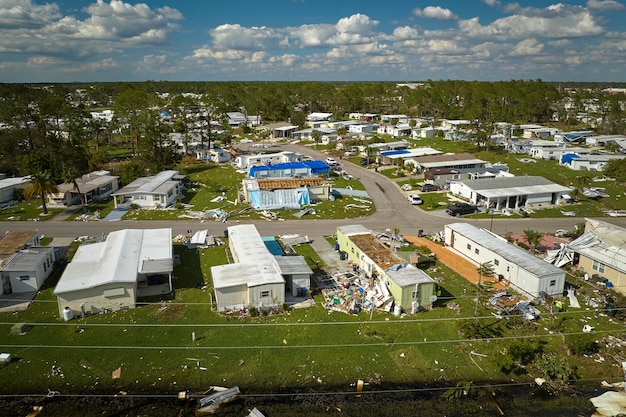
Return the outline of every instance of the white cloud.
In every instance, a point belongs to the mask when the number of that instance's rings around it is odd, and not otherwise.
[[[417,29],[408,26],[404,26],[402,27],[398,27],[394,29],[393,34],[393,38],[399,40],[404,40],[417,39],[419,36]]]
[[[604,30],[596,21],[589,11],[581,7],[575,7],[558,4],[544,9],[525,10],[525,14],[514,15],[498,19],[487,25],[481,25],[477,17],[460,21],[458,25],[461,32],[466,36],[479,38],[488,37],[494,37],[501,40],[514,39],[524,39],[529,37],[548,38],[571,38],[587,36],[593,36],[601,34]]]
[[[624,5],[614,0],[588,0],[587,4],[587,8],[591,10],[607,11],[616,10],[620,10],[624,9]]]
[[[515,45],[509,54],[511,56],[528,56],[540,54],[543,50],[544,46],[535,39],[532,38],[521,41]]]
[[[413,12],[416,16],[421,17],[430,18],[440,20],[456,20],[457,16],[449,9],[438,6],[428,6],[423,9],[417,8],[414,9]]]
[[[379,22],[375,20],[371,20],[367,15],[360,14],[356,14],[349,17],[340,19],[337,24],[333,25],[328,24],[304,25],[293,28],[287,28],[286,32],[290,37],[294,38],[294,43],[302,48],[313,47],[321,47],[352,44],[367,43],[372,41],[372,36],[375,35],[374,30],[377,26]]]
[[[0,29],[26,28],[31,29],[42,27],[47,24],[52,20],[60,17],[59,8],[55,3],[42,5],[33,4],[31,0],[0,0]]]
[[[166,60],[166,55],[156,55],[150,54],[152,55],[146,55],[143,57],[142,64],[147,65],[162,65]]]
[[[271,28],[263,27],[253,27],[247,28],[237,24],[225,24],[217,27],[209,32],[213,39],[214,47],[218,49],[230,49],[253,50],[269,49],[277,46],[283,35]]]

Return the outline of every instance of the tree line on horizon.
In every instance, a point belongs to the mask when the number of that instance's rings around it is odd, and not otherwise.
[[[577,127],[576,113],[584,111],[593,99],[601,122],[597,133],[626,134],[626,97],[625,93],[607,94],[603,89],[616,84],[588,83],[555,83],[538,80],[518,80],[491,82],[449,80],[434,81],[428,80],[415,87],[399,86],[394,82],[174,82],[166,81],[42,84],[0,84],[0,171],[10,176],[45,172],[59,182],[71,175],[78,176],[100,168],[115,158],[115,146],[130,147],[134,158],[121,168],[122,181],[127,182],[139,176],[169,168],[178,162],[179,156],[167,136],[174,131],[188,136],[192,125],[189,114],[200,114],[205,128],[199,133],[209,142],[215,139],[210,126],[217,123],[227,132],[228,126],[224,118],[225,112],[242,111],[249,115],[259,115],[264,123],[287,121],[304,128],[307,113],[330,112],[339,120],[346,119],[349,113],[403,114],[413,118],[429,118],[435,122],[440,118],[470,120],[478,137],[491,134],[496,122],[553,124],[556,113],[559,123]],[[113,109],[115,117],[109,124],[91,118],[90,112]],[[167,111],[172,121],[165,123],[161,116]]]

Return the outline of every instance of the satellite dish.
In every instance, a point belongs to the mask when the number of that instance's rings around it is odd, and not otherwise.
[[[435,295],[431,295],[429,298],[431,303],[435,303],[433,302],[437,301],[438,297]]]

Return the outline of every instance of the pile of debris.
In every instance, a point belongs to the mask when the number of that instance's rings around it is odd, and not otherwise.
[[[363,310],[370,311],[375,308],[390,312],[393,306],[394,298],[390,294],[386,286],[378,280],[369,279],[363,274],[357,274],[349,272],[338,272],[331,276],[319,277],[314,277],[317,287],[321,288],[321,292],[324,297],[324,307],[331,311],[343,312],[349,314],[356,314]]]
[[[95,211],[95,212],[91,214],[89,213],[84,213],[77,216],[75,218],[76,221],[94,221],[101,220],[99,211]]]
[[[495,294],[489,298],[489,303],[498,310],[498,316],[506,315],[515,316],[521,316],[528,321],[538,319],[541,312],[536,308],[527,300],[517,295],[513,295],[508,292],[508,290],[504,290]]]

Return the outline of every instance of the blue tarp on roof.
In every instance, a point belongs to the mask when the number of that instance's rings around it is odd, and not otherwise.
[[[294,162],[281,163],[272,165],[253,166],[249,170],[249,176],[254,178],[256,172],[262,171],[279,170],[292,170],[305,168],[310,170],[311,174],[315,174],[328,173],[330,170],[329,166],[323,161],[315,160],[310,161]]]
[[[381,155],[386,156],[391,156],[395,155],[406,154],[410,153],[410,151],[405,149],[401,150],[396,150],[384,151],[380,152]]]
[[[561,157],[560,163],[563,164],[571,164],[571,161],[574,159],[580,158],[580,156],[576,154],[572,153],[567,153],[569,154],[563,154]]]

